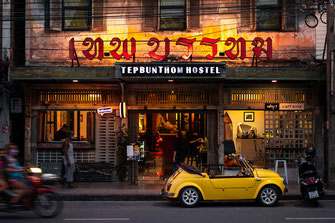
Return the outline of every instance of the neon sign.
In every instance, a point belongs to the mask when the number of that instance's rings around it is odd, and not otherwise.
[[[119,37],[114,37],[109,43],[110,46],[115,46],[115,48],[107,53],[117,60],[123,58],[127,60],[135,59],[136,49],[136,41],[133,37],[130,40],[126,39],[122,41]],[[90,37],[86,37],[82,42],[82,45],[88,47],[82,51],[83,55],[89,60],[93,60],[95,58],[101,60],[105,57],[104,45],[104,41],[99,37],[94,40]],[[244,59],[246,58],[246,45],[247,41],[243,38],[236,39],[232,37],[230,37],[223,41],[225,46],[230,47],[229,49],[224,51],[225,55],[229,58],[233,60],[237,58]],[[257,60],[264,53],[267,59],[272,59],[272,40],[270,37],[265,40],[259,37],[255,37],[251,42],[253,53]],[[160,55],[156,53],[161,43],[156,37],[153,37],[148,40],[147,45],[155,47],[147,54],[152,58],[156,60],[162,61],[168,57],[170,53],[171,40],[167,38],[164,39],[164,54]],[[184,60],[189,60],[193,54],[193,49],[196,39],[179,38],[175,44],[186,47],[185,53],[180,57]],[[220,38],[214,39],[205,37],[201,39],[200,44],[211,48],[211,53],[204,56],[209,60],[211,60],[218,54],[217,45],[220,41]],[[75,41],[73,37],[69,42],[69,57],[73,60],[77,59],[75,48]],[[121,47],[122,47],[122,53],[117,53]],[[130,42],[130,52],[128,49],[128,45]]]
[[[105,107],[107,108],[99,108],[97,109],[97,113],[101,115],[102,116],[105,114],[112,113],[113,111],[114,110],[110,107]]]

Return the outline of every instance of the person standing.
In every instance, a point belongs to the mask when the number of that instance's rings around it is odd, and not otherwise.
[[[198,167],[198,158],[199,150],[198,148],[201,144],[203,142],[202,138],[199,137],[197,132],[195,130],[192,135],[190,137],[190,144],[187,163],[188,165],[190,160],[191,163],[189,164],[191,165],[193,164],[193,160],[195,159],[197,167]]]
[[[67,138],[67,132],[69,129],[68,125],[66,124],[64,124],[61,129],[58,130],[55,134],[54,140],[57,141],[61,141]],[[62,160],[60,175],[60,181],[63,185],[64,187],[64,179],[65,171],[64,160]],[[64,143],[61,151],[62,156],[64,156]]]
[[[186,155],[189,147],[189,141],[187,137],[186,136],[186,131],[181,131],[177,133],[177,138],[174,143],[173,163],[173,170],[174,172],[177,170],[177,166],[185,162]]]
[[[74,152],[73,148],[73,144],[72,139],[74,135],[73,131],[68,131],[67,134],[67,138],[65,139],[64,146],[64,158],[63,156],[65,171],[65,175],[67,184],[67,188],[74,188],[73,183],[74,182],[73,177],[75,169]]]

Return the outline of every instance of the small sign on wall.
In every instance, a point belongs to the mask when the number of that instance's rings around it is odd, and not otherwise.
[[[282,110],[304,110],[304,104],[302,103],[280,103],[279,105],[279,109]]]
[[[22,113],[22,102],[21,98],[12,98],[11,101],[11,113]]]
[[[279,110],[279,103],[265,103],[265,110],[270,110],[275,111]]]

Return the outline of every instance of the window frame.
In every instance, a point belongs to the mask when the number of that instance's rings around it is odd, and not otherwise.
[[[273,5],[257,6],[257,4],[256,0],[254,2],[255,9],[254,13],[255,27],[254,26],[255,31],[261,31],[259,32],[268,31],[275,31],[273,32],[280,31],[285,31],[285,29],[283,29],[284,15],[285,5],[283,0],[278,0],[278,4],[277,5]],[[280,23],[279,27],[275,29],[273,28],[261,28],[261,29],[257,27],[257,10],[269,10],[274,9],[279,11],[280,9],[280,13],[278,13],[278,17],[280,17]]]
[[[62,0],[62,31],[88,31],[92,30],[92,23],[93,18],[92,13],[93,10],[92,5],[92,0],[88,0],[89,2],[88,6],[64,6],[64,0]],[[70,29],[65,27],[65,11],[67,10],[78,10],[83,11],[87,10],[87,16],[88,14],[87,23],[87,28],[80,28]]]
[[[160,31],[186,31],[188,27],[188,23],[187,25],[188,19],[188,13],[189,5],[188,0],[184,0],[185,4],[184,6],[161,6],[161,0],[157,0],[159,1],[158,7],[159,7],[158,11],[159,9],[158,26],[159,24],[158,29]],[[181,29],[162,29],[161,24],[161,20],[162,12],[161,14],[162,8],[166,10],[167,9],[183,9],[184,11],[184,27]]]
[[[80,109],[76,110],[68,109],[53,109],[51,110],[39,110],[38,118],[37,141],[38,143],[53,142],[58,142],[54,140],[56,132],[60,129],[57,125],[60,121],[57,117],[57,112],[73,112],[73,125],[69,124],[69,120],[65,123],[69,125],[70,130],[75,132],[75,128],[77,128],[77,132],[73,135],[77,138],[72,141],[81,142],[86,141],[90,143],[96,143],[96,114],[97,116],[96,110],[88,109]],[[92,120],[93,124],[92,129],[90,129],[91,133],[89,133],[88,128],[88,122],[85,123],[86,127],[86,140],[81,140],[81,126],[80,115],[84,113],[81,112],[93,113]],[[52,116],[51,121],[47,121],[48,113],[50,113],[50,117]],[[88,141],[88,134],[92,137],[90,141]],[[48,135],[48,129],[51,130],[52,128],[52,135],[50,131]],[[48,136],[51,135],[52,140],[50,140]],[[75,123],[74,119],[77,119],[77,123]],[[64,123],[64,122],[60,124],[60,128]],[[88,114],[86,119],[88,120]]]

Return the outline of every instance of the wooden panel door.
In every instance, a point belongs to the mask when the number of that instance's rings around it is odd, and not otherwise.
[[[110,113],[112,114],[106,114],[102,116],[100,115],[96,115],[96,145],[95,158],[95,162],[106,162],[116,164],[116,159],[117,139],[116,134],[118,128],[115,113]]]

